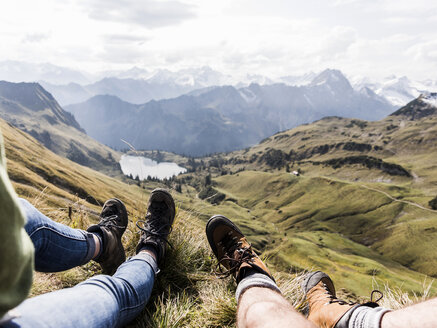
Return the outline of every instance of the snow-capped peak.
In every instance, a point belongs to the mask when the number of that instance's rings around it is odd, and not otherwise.
[[[341,71],[334,69],[326,69],[316,76],[312,81],[310,85],[315,86],[325,84],[341,84],[345,85],[350,86],[350,83],[342,73]]]
[[[153,75],[148,81],[150,82],[163,84],[167,83],[171,84],[175,84],[183,86],[189,86],[195,88],[202,88],[212,86],[219,86],[223,85],[228,84],[229,78],[228,76],[214,70],[208,66],[201,66],[203,67],[184,69],[177,71],[172,71],[165,69],[161,69],[156,71]]]
[[[313,87],[320,86],[325,86],[332,92],[340,92],[342,93],[351,91],[353,89],[350,83],[340,70],[333,69],[326,69],[315,77],[309,85],[309,86]]]

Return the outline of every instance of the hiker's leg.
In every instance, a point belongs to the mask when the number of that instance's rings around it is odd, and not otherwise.
[[[298,313],[281,294],[269,288],[257,287],[253,287],[246,290],[240,297],[237,312],[237,325],[239,328],[270,327],[303,327],[314,328],[315,326]]]
[[[425,328],[437,327],[437,298],[436,298],[401,309],[387,313],[383,316],[381,324],[381,328],[401,328],[405,327],[412,328],[416,327]]]
[[[66,328],[73,327],[77,328],[86,327],[117,327],[124,326],[139,314],[150,297],[154,282],[155,273],[158,269],[155,258],[151,253],[143,251],[122,264],[113,276],[101,275],[93,277],[74,287],[60,290],[28,299],[15,309],[21,316],[11,321],[6,327],[61,327]]]
[[[221,265],[234,277],[237,284],[236,295],[236,299],[238,304],[237,315],[237,324],[239,328],[268,327],[315,327],[302,316],[295,311],[282,295],[269,270],[252,248],[249,242],[239,228],[229,219],[221,215],[215,215],[209,219],[206,228],[206,234],[211,248]]]
[[[43,272],[56,272],[66,270],[86,263],[96,255],[96,249],[100,246],[97,238],[94,234],[78,229],[74,229],[65,225],[55,222],[44,215],[26,200],[20,198],[20,203],[24,211],[27,218],[27,222],[25,228],[33,243],[35,248],[35,270]]]

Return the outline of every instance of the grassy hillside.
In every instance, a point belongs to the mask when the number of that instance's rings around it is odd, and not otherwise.
[[[274,228],[269,236],[266,251],[282,271],[288,268],[300,271],[309,267],[322,268],[338,278],[347,277],[355,285],[354,289],[362,293],[370,288],[372,279],[387,280],[397,284],[412,287],[410,279],[417,280],[416,274],[401,267],[398,262],[417,271],[434,274],[433,267],[428,263],[435,263],[437,259],[433,249],[435,245],[430,228],[436,215],[407,204],[400,204],[391,200],[384,195],[351,183],[320,177],[297,177],[283,173],[275,174],[249,171],[239,173],[238,177],[224,176],[217,179],[217,190],[225,193],[230,192],[230,198],[235,199],[237,204],[249,210],[254,220],[267,222],[263,227],[273,224]],[[405,225],[401,221],[416,228],[415,233],[404,234]],[[407,247],[410,242],[421,247],[421,253],[416,247]],[[416,222],[411,219],[416,215],[420,217]],[[403,219],[398,218],[400,212],[404,212]],[[424,236],[429,236],[426,243],[423,242]],[[398,220],[397,224],[393,224],[393,220]]]
[[[246,150],[230,154],[226,158],[237,168],[271,170],[284,169],[287,163],[292,171],[299,168],[308,175],[316,176],[321,175],[331,176],[353,181],[382,182],[398,184],[405,184],[414,188],[419,188],[431,196],[437,193],[437,178],[435,174],[435,157],[437,153],[437,116],[432,116],[417,120],[411,120],[407,117],[401,116],[390,116],[383,120],[372,122],[334,117],[328,118],[287,131],[282,132],[266,139],[258,145]],[[380,159],[385,163],[400,166],[409,172],[410,176],[400,174],[393,170],[385,170],[371,163],[370,171],[366,166],[372,161],[362,161],[352,165],[340,166],[342,158],[365,157],[376,159]]]
[[[188,198],[181,204],[188,209],[199,209],[199,217],[205,221],[213,214],[221,213],[236,221],[249,238],[253,245],[269,259],[269,263],[279,272],[299,272],[310,269],[322,269],[338,280],[347,282],[346,288],[357,295],[366,295],[372,290],[375,283],[384,284],[421,294],[426,275],[418,273],[417,270],[433,269],[427,263],[435,262],[434,241],[428,237],[425,244],[420,240],[427,231],[416,232],[414,236],[401,234],[398,230],[387,239],[387,232],[391,227],[392,221],[401,211],[414,215],[416,207],[392,201],[382,194],[344,181],[333,180],[328,178],[296,177],[286,173],[277,173],[250,171],[245,171],[230,175],[226,175],[213,179],[214,190],[225,194],[226,198],[218,204],[206,205],[204,201],[195,198],[196,191],[187,186],[183,193]],[[418,209],[426,214],[419,221],[429,228],[436,214]],[[425,251],[419,251],[420,246],[412,247],[404,247],[408,239],[427,247]],[[417,267],[409,266],[401,261],[409,259],[416,259]],[[399,223],[399,229],[404,229],[405,225]],[[384,254],[386,249],[390,249],[391,253]],[[396,236],[399,240],[390,240]],[[423,219],[428,215],[428,220]]]
[[[424,275],[437,276],[436,229],[437,212],[427,203],[437,195],[437,142],[437,117],[433,115],[414,120],[404,115],[394,115],[377,122],[332,117],[273,135],[255,146],[241,151],[213,156],[188,162],[189,173],[177,179],[196,188],[186,192],[189,199],[193,194],[210,202],[210,206],[203,206],[204,220],[209,214],[222,213],[236,220],[250,236],[256,247],[267,255],[278,270],[300,271],[307,268],[322,268],[338,279],[347,280],[350,290],[361,295],[369,291],[374,281],[384,282],[420,292]],[[202,206],[194,200],[193,207]],[[299,176],[294,176],[293,171],[301,172]]]
[[[298,177],[286,172],[286,166],[273,167],[260,160],[243,162],[253,154],[264,155],[274,146],[285,151],[285,144],[273,144],[273,139],[246,151],[229,154],[226,159],[218,157],[186,161],[196,166],[195,171],[178,177],[175,183],[182,183],[182,193],[173,192],[177,205],[177,216],[171,242],[174,247],[170,249],[165,268],[158,277],[152,298],[142,314],[137,318],[131,327],[234,327],[236,305],[233,296],[235,288],[231,280],[219,280],[212,274],[215,262],[204,237],[204,223],[212,214],[221,213],[235,220],[267,261],[285,294],[295,307],[300,307],[303,296],[299,286],[302,273],[309,269],[322,269],[332,275],[342,295],[349,299],[365,299],[373,288],[389,286],[386,306],[399,307],[414,301],[435,295],[436,290],[425,273],[434,275],[435,259],[433,252],[435,230],[433,224],[436,213],[424,208],[434,188],[422,172],[432,173],[432,166],[422,162],[425,171],[396,160],[410,172],[419,172],[418,177],[394,176],[389,184],[385,179],[392,176],[376,168],[366,168],[360,165],[346,167],[349,176],[343,178],[341,170],[304,161],[285,162],[296,169],[301,167],[304,174]],[[79,165],[52,153],[27,134],[0,120],[0,128],[4,136],[10,176],[19,195],[28,199],[43,212],[58,221],[79,228],[84,228],[96,221],[101,205],[107,198],[118,197],[126,203],[131,221],[123,241],[129,254],[133,254],[138,238],[134,222],[145,215],[146,203],[150,191],[161,184],[154,182],[128,184]],[[56,274],[36,274],[32,295],[71,286],[99,272],[99,267],[92,262],[79,268]],[[321,161],[331,159],[340,154],[348,154],[348,150],[341,149],[336,153],[317,155],[306,160]],[[213,193],[200,200],[200,191],[208,187]],[[394,163],[391,157],[383,157],[384,162]],[[210,203],[218,195],[224,195],[216,203]],[[310,128],[316,131],[318,126],[306,126],[297,129]],[[292,130],[285,133],[292,135],[297,132]],[[207,184],[207,174],[213,175]],[[73,212],[69,218],[69,207]]]

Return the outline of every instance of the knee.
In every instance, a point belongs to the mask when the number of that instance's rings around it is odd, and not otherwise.
[[[100,274],[89,279],[81,283],[81,285],[91,284],[99,287],[103,289],[108,293],[117,297],[121,295],[128,295],[135,296],[134,289],[132,285],[126,280],[118,278],[117,277],[103,274]]]
[[[32,204],[28,201],[27,200],[22,198],[18,198],[19,202],[20,205],[22,209],[26,212],[27,212],[32,209],[34,208]]]
[[[238,314],[245,324],[246,322],[245,327],[251,328],[262,327],[266,327],[266,320],[269,321],[269,318],[273,318],[280,309],[282,305],[275,302],[269,301],[259,301],[246,306],[242,314],[240,310]]]
[[[33,222],[33,221],[37,221],[38,217],[39,216],[34,215],[33,214],[32,216],[33,212],[37,211],[35,207],[28,201],[26,199],[20,198],[19,199],[19,203],[22,210],[25,216],[27,221],[26,226]]]
[[[29,236],[30,236],[41,227],[45,226],[45,222],[43,214],[38,211],[30,202],[24,199],[20,198],[19,199],[20,206],[26,218],[26,223],[24,227]]]

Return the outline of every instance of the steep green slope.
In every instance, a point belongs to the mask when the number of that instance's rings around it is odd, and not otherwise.
[[[296,177],[286,173],[277,173],[245,171],[232,175],[225,175],[214,179],[214,189],[225,194],[226,198],[221,204],[202,208],[203,212],[208,214],[221,213],[237,221],[257,249],[262,250],[279,271],[299,271],[310,268],[324,270],[343,282],[347,277],[347,288],[360,295],[370,292],[374,280],[381,284],[385,282],[409,290],[420,291],[424,276],[412,270],[434,274],[434,268],[426,264],[437,262],[436,253],[432,250],[435,245],[430,229],[437,215],[418,209],[413,206],[392,201],[384,195],[352,183],[320,177]],[[402,211],[409,225],[418,227],[412,236],[403,234],[406,224],[393,225],[393,220],[397,220]],[[424,212],[418,221],[419,225],[407,218],[421,212]],[[405,247],[409,239],[413,245],[421,245],[421,251],[417,247]],[[392,241],[393,235],[404,242]],[[416,259],[414,263],[409,262],[415,253]],[[424,234],[429,237],[425,244],[423,240]]]
[[[321,177],[310,178],[306,177],[295,177],[288,174],[275,174],[255,172],[241,172],[238,177],[225,176],[217,179],[219,191],[232,193],[230,197],[235,198],[245,207],[251,209],[251,214],[258,219],[274,223],[278,231],[287,233],[287,236],[281,236],[281,247],[285,247],[283,243],[288,239],[294,237],[290,232],[302,237],[310,231],[321,232],[316,235],[329,240],[348,238],[342,242],[350,245],[358,243],[367,246],[376,251],[367,253],[366,257],[373,259],[382,259],[382,253],[386,259],[394,260],[417,271],[435,275],[435,266],[431,264],[437,262],[435,231],[433,227],[437,214],[411,205],[394,201],[383,194],[360,185]],[[335,242],[320,243],[322,248],[336,250]],[[256,195],[247,192],[249,184],[256,191]],[[300,267],[306,268],[307,264]],[[370,249],[358,247],[360,249]]]
[[[52,96],[37,83],[11,83],[0,80],[0,117],[18,128],[34,137],[46,147],[59,155],[66,157],[79,164],[88,166],[117,176],[120,172],[118,161],[120,157],[119,153],[89,137],[76,121],[73,115],[63,110]]]
[[[7,158],[8,173],[18,193],[30,199],[38,198],[45,206],[58,206],[62,207],[79,199],[88,207],[97,211],[106,199],[115,196],[120,197],[130,205],[134,205],[140,194],[138,186],[131,186],[86,167],[77,164],[59,156],[50,151],[29,135],[11,126],[1,119],[0,126],[4,139]]]

